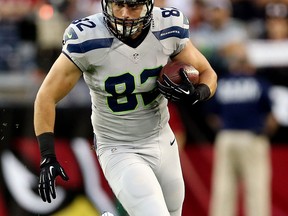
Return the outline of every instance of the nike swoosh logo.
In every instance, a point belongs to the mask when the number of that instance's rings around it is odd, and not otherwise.
[[[175,142],[176,138],[175,138],[171,141],[170,142],[171,147]]]
[[[184,91],[186,90],[180,89],[184,94],[189,95],[190,94],[190,90]]]

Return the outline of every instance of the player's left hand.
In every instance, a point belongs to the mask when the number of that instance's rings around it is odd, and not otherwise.
[[[66,181],[70,179],[69,178],[57,160],[56,157],[47,157],[42,160],[40,167],[41,168],[39,181],[38,186],[38,190],[39,194],[44,202],[52,203],[51,202],[51,196],[54,200],[56,198],[55,181],[56,178],[59,174],[62,179]]]
[[[182,79],[182,80],[181,84],[177,84],[173,82],[164,74],[163,75],[163,84],[158,81],[157,82],[158,88],[161,93],[169,100],[176,101],[191,101],[192,103],[193,104],[197,102],[198,100],[195,94],[195,88],[194,86],[190,81],[188,77],[186,72],[184,70],[180,70],[179,72]]]

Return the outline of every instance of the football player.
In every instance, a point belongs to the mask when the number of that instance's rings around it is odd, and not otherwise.
[[[92,106],[92,114],[91,118],[95,137],[95,149],[104,174],[114,193],[130,216],[180,216],[184,197],[184,185],[178,152],[177,141],[168,123],[169,115],[166,98],[177,100],[190,100],[192,104],[196,101],[206,100],[214,94],[217,83],[217,76],[206,59],[192,44],[189,39],[189,24],[187,18],[178,10],[174,8],[155,8],[153,0],[102,0],[103,13],[95,14],[72,22],[64,33],[62,52],[51,68],[39,90],[35,102],[34,122],[36,135],[38,139],[42,158],[39,182],[39,193],[43,200],[49,202],[56,197],[55,188],[55,179],[59,174],[64,180],[68,180],[68,176],[58,162],[55,154],[53,136],[56,104],[73,88],[82,75],[90,90]],[[157,77],[161,69],[169,60],[182,62],[193,65],[200,73],[200,84],[194,87],[187,79],[185,72],[181,72],[184,84],[176,85],[164,76],[165,84],[157,85]]]

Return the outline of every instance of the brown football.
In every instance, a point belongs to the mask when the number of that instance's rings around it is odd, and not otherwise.
[[[187,73],[188,77],[192,84],[196,85],[199,84],[199,71],[192,66],[178,61],[171,61],[173,62],[168,62],[162,69],[159,75],[158,81],[159,80],[162,84],[163,80],[162,76],[163,74],[167,75],[170,80],[176,84],[180,84],[182,81],[181,77],[179,73],[180,69],[183,68],[186,73]]]

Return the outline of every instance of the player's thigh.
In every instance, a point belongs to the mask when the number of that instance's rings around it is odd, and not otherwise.
[[[124,149],[118,148],[118,153],[109,154],[109,150],[106,155],[105,153],[99,158],[103,169],[104,169],[104,174],[108,182],[114,193],[124,207],[130,215],[145,216],[149,215],[166,216],[170,215],[167,209],[160,185],[151,167],[147,161],[143,160],[143,157],[136,153],[128,149]]]
[[[114,185],[121,185],[121,189],[117,196],[120,201],[130,215],[145,216],[149,215],[166,216],[170,216],[162,192],[160,185],[154,173],[151,168],[147,165],[142,163],[136,163],[126,167],[122,171],[122,173],[120,181]]]

